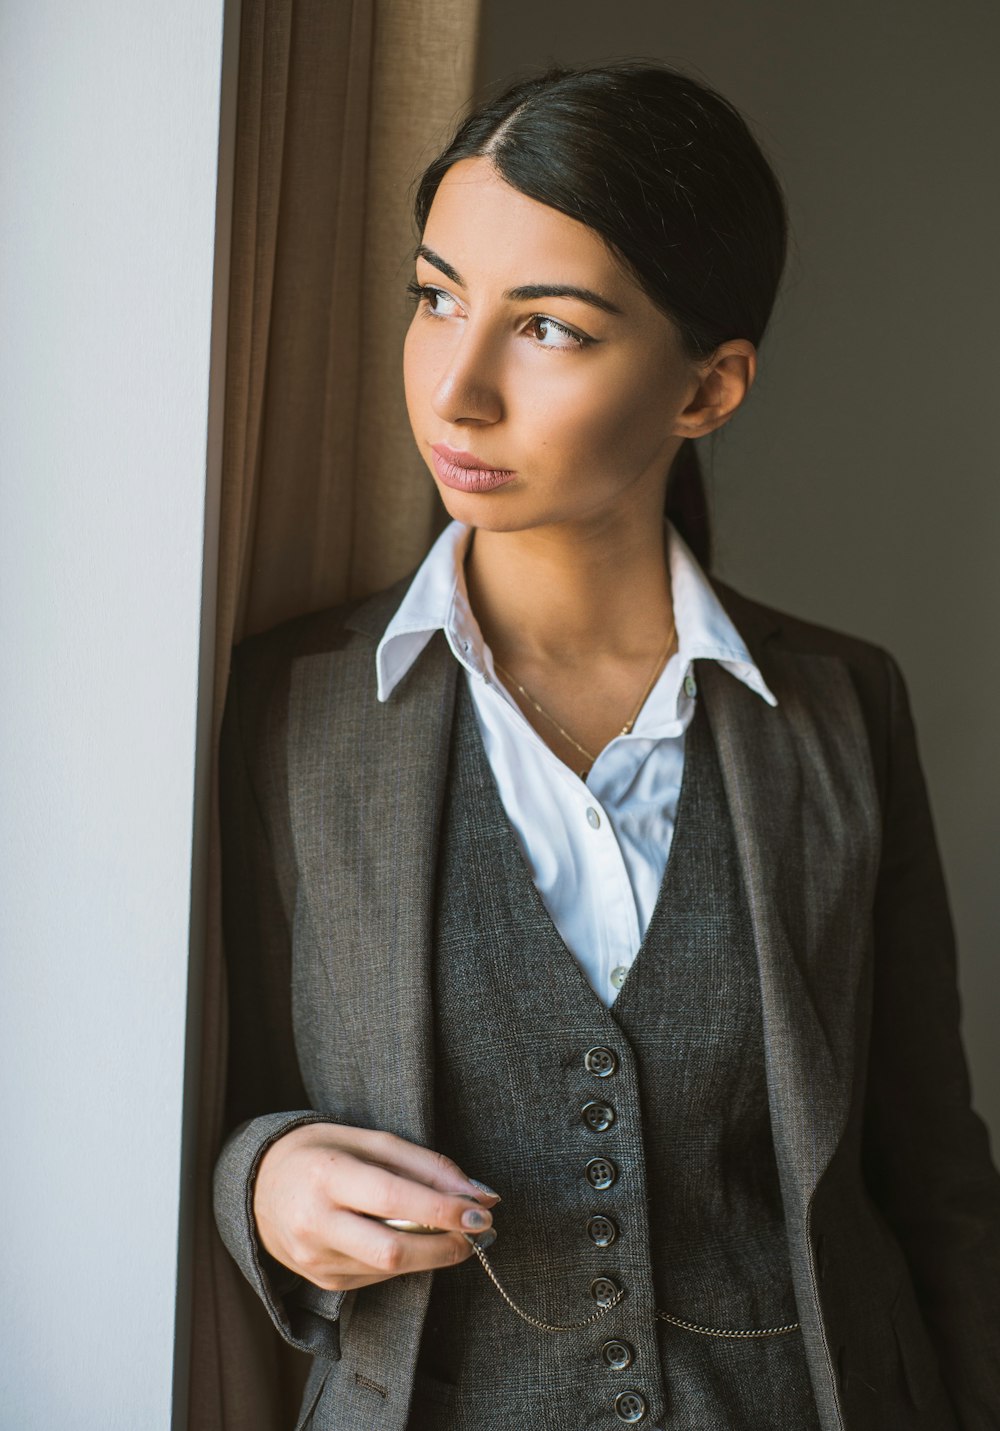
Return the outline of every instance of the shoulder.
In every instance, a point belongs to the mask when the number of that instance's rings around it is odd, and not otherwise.
[[[779,656],[800,657],[833,657],[844,663],[860,686],[885,687],[888,666],[895,664],[890,654],[876,642],[801,617],[758,601],[713,577],[711,585],[755,658],[765,664]]]
[[[297,660],[342,650],[353,645],[374,647],[412,580],[411,573],[377,592],[317,611],[287,619],[261,632],[246,637],[234,648],[232,656],[233,669],[238,670],[242,681],[267,684],[288,671]]]
[[[753,650],[755,641],[771,643],[778,649],[805,655],[831,655],[862,668],[883,663],[888,653],[877,643],[768,605],[746,595],[724,582],[713,577],[711,581],[712,586],[737,628]]]
[[[233,649],[226,706],[227,726],[238,725],[241,741],[249,755],[263,743],[275,750],[286,728],[288,700],[294,670],[300,662],[338,653],[351,658],[343,662],[342,674],[374,679],[374,652],[382,631],[404,595],[412,573],[377,592],[324,609],[287,619],[261,632],[246,637]]]
[[[287,619],[261,632],[245,637],[234,649],[234,662],[245,667],[267,667],[288,664],[301,657],[341,649],[350,639],[352,631],[377,640],[412,580],[410,573],[377,592],[316,611]]]
[[[713,578],[711,583],[779,701],[794,699],[798,692],[811,686],[820,688],[822,667],[834,661],[846,673],[864,723],[879,785],[883,782],[895,725],[910,722],[909,700],[904,677],[893,655],[880,644],[764,604]],[[831,722],[844,719],[843,706],[820,707],[821,718]]]

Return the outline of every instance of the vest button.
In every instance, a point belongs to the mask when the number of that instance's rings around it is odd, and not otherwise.
[[[609,1340],[602,1345],[601,1356],[606,1366],[613,1370],[619,1371],[624,1370],[631,1366],[635,1357],[634,1349],[628,1344],[618,1340]]]
[[[611,1304],[619,1295],[619,1287],[612,1279],[604,1277],[598,1277],[591,1282],[590,1289],[590,1294],[599,1307],[604,1308]]]
[[[602,1215],[595,1215],[590,1218],[587,1224],[587,1232],[593,1243],[602,1248],[610,1246],[615,1240],[618,1234],[618,1228],[612,1219]]]
[[[617,1057],[612,1050],[602,1046],[598,1046],[588,1050],[584,1057],[585,1068],[596,1077],[603,1078],[610,1076],[617,1070]]]
[[[587,1127],[594,1131],[602,1132],[610,1128],[615,1120],[615,1111],[610,1105],[602,1102],[593,1101],[587,1103],[581,1111],[582,1117]]]
[[[618,1170],[616,1166],[610,1159],[597,1158],[589,1161],[586,1166],[585,1173],[587,1180],[592,1187],[598,1190],[607,1190],[616,1182],[618,1175]]]
[[[618,1418],[623,1422],[630,1424],[635,1424],[640,1422],[646,1417],[647,1405],[645,1400],[638,1392],[632,1391],[621,1392],[615,1399],[614,1406]]]

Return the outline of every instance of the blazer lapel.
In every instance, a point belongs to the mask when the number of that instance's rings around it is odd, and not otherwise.
[[[843,1133],[854,1086],[860,994],[869,969],[870,909],[879,852],[878,804],[861,710],[846,666],[838,657],[798,653],[780,646],[760,623],[761,608],[740,604],[738,613],[723,595],[779,703],[773,709],[714,662],[699,662],[698,678],[714,733],[743,869],[759,963],[774,1141],[789,1225],[803,1227],[810,1198]]]
[[[356,1112],[376,1126],[427,1146],[432,1138],[432,1065],[431,948],[436,849],[446,775],[457,667],[442,633],[436,633],[388,702],[377,701],[374,654],[377,640],[402,595],[403,582],[364,603],[346,623],[355,632],[340,649],[307,656],[295,662],[290,693],[288,742],[293,822],[316,945],[322,952],[326,1005],[335,1007],[350,1055],[360,1105]]]

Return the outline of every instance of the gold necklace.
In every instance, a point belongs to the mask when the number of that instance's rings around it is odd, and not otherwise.
[[[506,678],[512,682],[524,699],[572,745],[589,761],[588,767],[578,772],[580,778],[585,780],[597,758],[579,743],[569,732],[530,695],[524,687],[494,656],[494,665]],[[672,618],[667,644],[659,658],[631,714],[619,733],[624,736],[630,733],[637,717],[670,652],[676,633],[675,625]]]

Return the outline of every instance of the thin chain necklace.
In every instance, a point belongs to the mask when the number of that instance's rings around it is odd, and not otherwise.
[[[520,682],[494,657],[494,665],[516,688],[523,698],[571,744],[588,760],[588,766],[578,772],[580,779],[585,780],[597,758],[577,741],[564,727],[531,696]],[[644,703],[666,661],[674,641],[676,628],[672,617],[667,644],[657,662],[630,716],[621,729],[620,736],[629,734]]]

